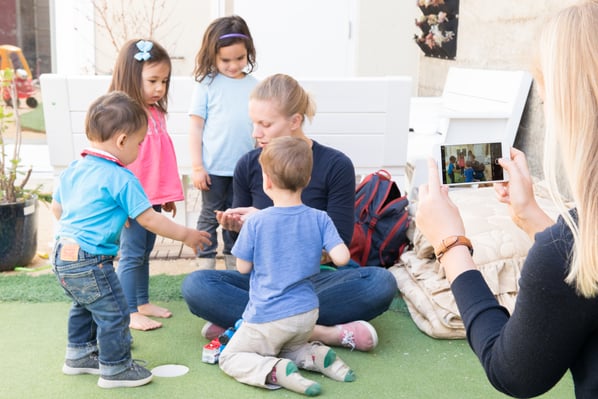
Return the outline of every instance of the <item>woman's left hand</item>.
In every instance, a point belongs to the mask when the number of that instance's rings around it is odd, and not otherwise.
[[[216,219],[223,229],[231,231],[239,232],[246,218],[253,213],[257,211],[257,208],[253,207],[239,207],[237,208],[231,208],[224,211],[216,211]]]
[[[428,183],[420,186],[418,194],[419,200],[418,200],[416,216],[416,226],[436,249],[442,240],[450,236],[461,235],[465,235],[465,230],[463,222],[458,209],[448,196],[448,187],[440,184],[438,169],[436,162],[432,159],[428,159]]]

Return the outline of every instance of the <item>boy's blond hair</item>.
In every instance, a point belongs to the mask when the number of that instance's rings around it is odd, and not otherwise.
[[[262,151],[259,158],[260,164],[264,173],[268,175],[276,187],[296,192],[306,187],[310,180],[313,166],[313,157],[311,148],[309,144],[305,139],[293,137],[280,137],[272,140],[268,144]]]

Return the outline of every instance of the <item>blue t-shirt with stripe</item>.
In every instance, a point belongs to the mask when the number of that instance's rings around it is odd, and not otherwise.
[[[62,213],[58,226],[57,237],[74,239],[84,251],[96,255],[116,255],[119,248],[119,237],[124,224],[128,217],[135,219],[142,213],[152,206],[138,179],[127,169],[110,160],[92,155],[88,155],[83,158],[76,160],[60,175],[59,181],[52,198],[62,206]]]

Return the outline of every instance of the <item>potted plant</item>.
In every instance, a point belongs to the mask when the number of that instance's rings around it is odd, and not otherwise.
[[[20,153],[22,141],[21,121],[18,106],[10,107],[4,103],[0,103],[0,271],[12,270],[17,266],[25,266],[33,260],[37,249],[37,227],[38,203],[40,198],[47,200],[49,196],[40,194],[40,187],[33,189],[25,189],[32,172],[31,168],[23,170],[20,159]],[[13,69],[8,68],[0,70],[0,82],[2,90],[7,89],[12,93],[12,98],[17,98],[15,80],[15,74]],[[10,124],[14,124],[15,133],[11,149],[6,141],[6,133]]]

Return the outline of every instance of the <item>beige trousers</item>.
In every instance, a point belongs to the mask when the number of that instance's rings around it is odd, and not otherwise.
[[[300,368],[305,368],[313,363],[311,356],[311,345],[322,345],[318,343],[308,343],[320,311],[315,309],[308,312],[271,322],[257,324],[253,323],[243,322],[220,355],[219,362],[220,368],[227,374],[239,381],[246,384],[268,388],[276,388],[266,384],[266,378],[281,358],[291,359]]]

